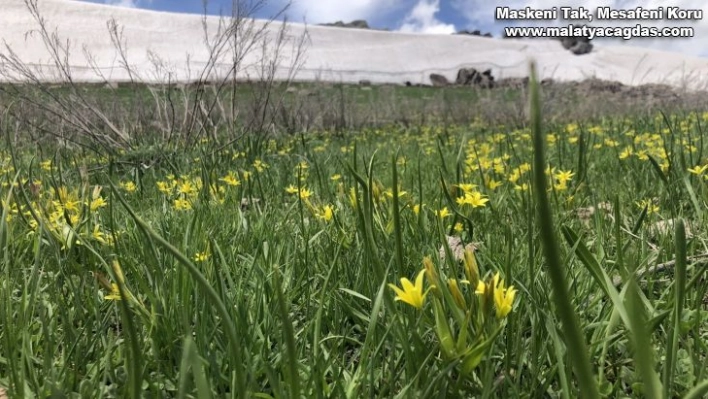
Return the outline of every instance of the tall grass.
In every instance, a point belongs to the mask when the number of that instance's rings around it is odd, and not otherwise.
[[[275,139],[244,139],[226,145],[217,137],[203,140],[169,162],[145,168],[124,163],[120,155],[102,157],[58,149],[52,157],[6,144],[0,159],[2,211],[0,239],[0,383],[12,397],[51,396],[112,397],[597,397],[700,397],[706,394],[706,291],[703,216],[708,196],[703,143],[695,140],[708,115],[679,114],[596,120],[572,125],[546,120],[538,113],[543,96],[534,83],[531,97],[532,125],[519,128],[481,124],[367,128],[345,134],[311,133]],[[424,298],[420,310],[397,298],[389,284],[401,287],[401,277],[413,282],[422,269]],[[457,261],[448,236],[477,248]],[[517,293],[505,311],[498,296],[512,285]]]

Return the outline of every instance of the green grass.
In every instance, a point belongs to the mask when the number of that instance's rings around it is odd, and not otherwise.
[[[110,159],[58,150],[53,158],[24,148],[3,148],[2,169],[3,218],[0,227],[0,382],[13,397],[401,397],[700,397],[706,393],[706,264],[692,258],[705,252],[708,181],[696,167],[707,164],[701,134],[708,115],[684,113],[562,124],[538,122],[521,129],[481,124],[408,128],[389,126],[336,136],[315,133],[269,140],[241,140],[219,152],[220,143],[206,140],[177,157],[146,169]],[[422,282],[426,294],[421,310],[397,299],[389,284],[401,286],[401,277],[414,281],[427,256],[433,261]],[[444,261],[438,256],[447,234],[477,246],[474,260],[456,261],[448,247]],[[516,291],[510,313],[501,315],[497,295],[510,295],[509,285]],[[672,266],[636,277],[639,270],[676,259]],[[466,195],[490,200],[475,207],[458,200]]]

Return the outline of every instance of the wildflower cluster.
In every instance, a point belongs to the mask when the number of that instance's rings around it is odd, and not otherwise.
[[[401,301],[421,311],[425,310],[427,297],[432,294],[432,307],[433,319],[423,318],[430,324],[426,328],[433,328],[440,349],[445,360],[449,362],[460,362],[463,375],[471,376],[490,348],[495,339],[502,331],[507,317],[512,310],[517,290],[512,286],[507,286],[498,273],[487,279],[480,278],[479,270],[474,253],[470,249],[466,249],[461,263],[465,278],[461,279],[454,277],[457,273],[453,271],[448,275],[442,272],[428,256],[423,259],[423,268],[417,275],[414,283],[406,278],[400,278],[401,287],[389,283],[389,287],[396,293],[396,301]]]
[[[204,189],[204,185],[200,177],[192,177],[184,175],[177,178],[172,174],[168,174],[165,179],[157,182],[157,188],[172,205],[173,209],[180,211],[188,211],[192,209],[198,197],[200,192]],[[213,181],[208,188],[209,199],[215,204],[224,204],[228,190],[240,186],[241,182],[238,175],[231,170],[227,174]]]
[[[29,205],[31,209],[26,209],[24,205],[19,205],[13,201],[10,214],[20,211],[28,222],[30,230],[29,234],[36,234],[43,228],[61,244],[62,248],[68,249],[77,244],[81,244],[81,240],[96,242],[102,245],[112,245],[114,235],[106,231],[102,225],[99,209],[106,207],[108,203],[101,194],[102,186],[94,186],[89,192],[88,188],[80,192],[61,186],[47,190],[43,190],[41,180],[32,182],[31,191],[35,195]]]
[[[295,173],[298,181],[298,185],[290,185],[285,189],[286,193],[297,197],[317,219],[323,220],[325,222],[331,222],[334,216],[334,207],[330,204],[317,204],[314,202],[313,193],[310,189],[305,186],[307,180],[309,176],[309,165],[304,160],[297,165]],[[338,178],[332,180],[338,180]]]

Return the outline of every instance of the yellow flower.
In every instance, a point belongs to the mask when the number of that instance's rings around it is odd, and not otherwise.
[[[301,188],[299,192],[299,195],[300,199],[305,200],[306,200],[311,197],[312,193],[309,189],[305,188]]]
[[[529,187],[530,186],[526,183],[524,183],[520,185],[515,185],[514,188],[515,190],[523,192],[528,191]]]
[[[647,208],[647,214],[658,213],[659,211],[659,206],[655,204],[652,200],[643,200],[636,202],[636,204],[639,208]]]
[[[171,194],[171,187],[169,183],[162,181],[160,181],[156,183],[159,191],[164,194],[169,195]]]
[[[444,208],[440,210],[435,212],[436,216],[437,216],[442,219],[448,217],[453,214],[449,211],[447,207],[444,207]]]
[[[383,187],[379,182],[375,181],[372,188],[372,194],[376,202],[379,202],[383,189]]]
[[[91,201],[90,206],[90,210],[93,212],[102,207],[108,206],[107,205],[107,203],[102,196],[98,196]]]
[[[298,188],[293,185],[290,185],[285,189],[286,193],[290,194],[294,194],[298,193]]]
[[[415,204],[412,209],[413,209],[414,214],[417,216],[419,215],[421,206],[420,204]]]
[[[469,249],[465,249],[463,262],[466,276],[468,281],[479,288],[479,271],[476,259],[473,251]]]
[[[458,281],[454,279],[448,279],[448,287],[455,303],[461,310],[467,310],[467,305],[463,295],[459,288]],[[466,280],[461,282],[466,283]]]
[[[425,256],[423,259],[424,268],[427,279],[435,296],[440,294],[436,287],[439,283],[438,275],[434,264],[429,256]]]
[[[624,159],[628,158],[633,155],[633,151],[631,147],[627,147],[620,153],[619,157],[620,159]]]
[[[497,318],[501,319],[507,316],[512,309],[513,303],[515,298],[516,290],[513,286],[505,287],[504,280],[499,281],[499,275],[498,273],[493,277],[494,287],[494,299]]]
[[[559,182],[555,184],[554,183],[553,188],[554,190],[559,192],[561,191],[565,191],[567,188],[567,184],[564,182]]]
[[[120,292],[117,284],[113,283],[111,283],[111,292],[103,298],[109,300],[121,300]]]
[[[78,213],[80,210],[80,202],[77,196],[74,192],[69,192],[67,188],[62,186],[55,192],[55,196],[58,197],[59,201],[54,201],[54,205],[57,209],[61,209],[73,213]]]
[[[327,222],[331,221],[333,217],[333,210],[331,206],[329,205],[325,205],[317,215],[318,218],[322,219]]]
[[[225,183],[230,186],[236,186],[240,185],[240,182],[236,176],[233,172],[229,172],[227,175],[220,179],[219,180],[224,182]]]
[[[99,224],[95,224],[93,229],[92,236],[93,238],[103,244],[107,244],[108,243],[106,239],[105,234],[100,230],[100,226]]]
[[[339,174],[335,174],[330,177],[330,179],[333,181],[337,181],[341,179],[341,175]]]
[[[120,283],[125,284],[125,278],[120,265],[118,261],[114,260],[111,265],[113,271],[116,278]],[[111,292],[103,298],[109,300],[121,300],[120,290],[116,283],[111,283]],[[129,291],[127,291],[127,287],[124,287],[128,298],[131,298],[131,295]]]
[[[615,147],[619,146],[619,142],[615,140],[608,138],[607,137],[604,141],[604,144],[609,147]]]
[[[460,205],[469,205],[474,208],[479,207],[484,207],[489,200],[489,199],[485,197],[480,193],[475,191],[476,192],[466,192],[464,196],[456,199],[456,202]]]
[[[253,164],[253,166],[256,170],[258,173],[262,172],[270,166],[259,159],[256,159]]]
[[[191,195],[196,194],[197,190],[197,188],[193,185],[191,181],[187,180],[186,179],[178,188],[178,193],[186,195]]]
[[[467,183],[463,184],[459,184],[458,187],[465,193],[469,193],[474,191],[476,187],[476,185]]]
[[[558,173],[554,175],[559,184],[564,185],[569,181],[571,180],[574,175],[575,174],[571,171],[559,171]]]
[[[708,168],[708,164],[707,164],[703,166],[696,166],[693,168],[689,168],[687,169],[690,173],[698,175],[702,175]]]
[[[404,302],[418,309],[422,309],[427,291],[423,292],[423,280],[426,269],[422,269],[418,274],[414,285],[408,278],[400,278],[402,289],[393,284],[388,284],[390,288],[394,290],[397,295],[395,300]]]
[[[205,261],[210,257],[210,253],[207,251],[202,251],[204,252],[199,252],[195,254],[194,259],[197,262],[201,262]]]
[[[486,181],[486,185],[489,190],[494,190],[502,185],[502,183],[491,178]]]
[[[389,189],[384,192],[385,196],[390,197],[388,198],[393,198],[393,190],[391,189]],[[399,187],[398,193],[398,197],[400,198],[408,194],[406,193],[408,192],[401,190]]]
[[[131,193],[135,191],[136,189],[136,185],[131,181],[127,181],[129,182],[122,182],[120,183],[120,187],[124,189],[126,192]]]
[[[188,210],[192,209],[192,205],[191,204],[188,200],[182,198],[178,198],[174,200],[174,208],[177,210]]]
[[[349,199],[350,203],[353,208],[356,208],[358,204],[357,199],[357,193],[355,188],[353,187],[350,188]]]

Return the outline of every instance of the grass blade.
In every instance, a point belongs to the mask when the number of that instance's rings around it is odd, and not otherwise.
[[[291,397],[295,398],[300,397],[300,379],[298,369],[298,362],[296,350],[295,337],[292,322],[289,316],[289,310],[285,300],[282,284],[282,274],[278,268],[274,266],[273,274],[274,278],[275,292],[278,304],[278,308],[280,312],[281,321],[283,328],[283,333],[286,346],[287,361],[288,365],[287,370],[288,385],[290,386],[290,391]]]
[[[555,236],[550,202],[547,196],[547,183],[545,173],[545,138],[542,131],[541,123],[539,86],[537,80],[535,63],[531,63],[530,78],[530,102],[534,149],[534,190],[536,194],[543,249],[547,262],[553,290],[553,297],[564,332],[566,346],[573,349],[576,355],[571,358],[580,390],[586,398],[600,398],[599,391],[593,374],[586,343],[583,337],[578,318],[573,308],[565,278],[558,246]]]
[[[655,357],[653,348],[647,326],[646,309],[640,296],[640,289],[634,277],[629,283],[628,292],[628,302],[627,307],[630,318],[630,330],[634,348],[635,365],[640,375],[643,382],[643,387],[642,394],[646,397],[652,399],[663,398],[661,383],[660,379],[655,369]]]
[[[675,252],[676,260],[674,290],[674,302],[673,325],[667,344],[666,353],[666,362],[664,368],[663,384],[664,386],[664,397],[671,397],[671,387],[676,366],[679,335],[683,309],[686,295],[686,244],[685,229],[683,220],[678,220],[675,229]]]
[[[242,355],[237,332],[233,321],[224,303],[209,282],[191,261],[191,260],[178,250],[171,244],[152,230],[149,225],[142,220],[120,194],[116,186],[109,179],[109,183],[115,196],[121,203],[141,229],[159,245],[161,246],[176,258],[179,263],[185,267],[200,288],[204,290],[211,303],[222,318],[224,326],[230,342],[229,346],[231,353],[232,366],[236,375],[236,386],[233,394],[241,397],[246,394],[246,380],[241,365],[244,359]]]

